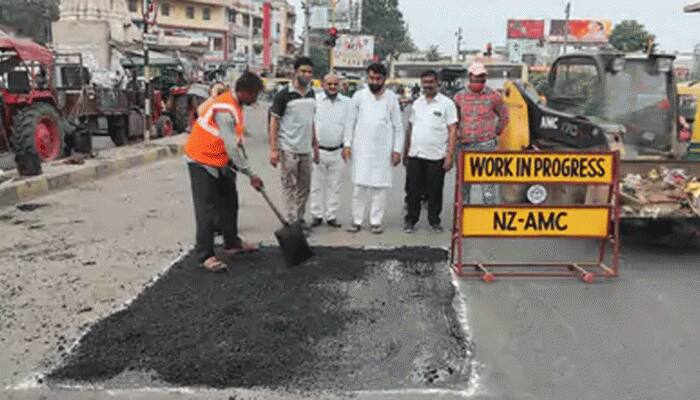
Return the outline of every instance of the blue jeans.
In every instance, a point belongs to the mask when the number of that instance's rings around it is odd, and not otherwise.
[[[468,184],[462,184],[463,205],[474,204],[498,204],[499,198],[498,187],[494,184],[476,184],[472,185]],[[497,150],[497,140],[495,139],[490,141],[477,143],[460,143],[459,146],[461,151],[468,151],[485,152]],[[473,199],[471,195],[473,189],[476,195]]]

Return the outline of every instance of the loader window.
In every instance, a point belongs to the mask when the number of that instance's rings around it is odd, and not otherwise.
[[[551,107],[557,110],[573,114],[595,116],[599,116],[602,111],[600,95],[600,76],[597,68],[592,60],[582,59],[563,60],[555,66],[550,84],[552,88],[548,102]]]
[[[607,102],[606,120],[625,125],[627,131],[624,137],[625,143],[645,150],[639,151],[667,151],[671,146],[671,132],[677,113],[677,100],[671,98],[670,89],[672,85],[671,73],[660,72],[656,70],[654,60],[646,59],[628,60],[623,71],[608,76],[605,91]]]

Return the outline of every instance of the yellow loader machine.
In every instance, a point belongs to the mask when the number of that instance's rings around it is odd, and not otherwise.
[[[674,56],[657,54],[629,55],[612,51],[601,51],[592,53],[575,53],[559,57],[550,69],[545,100],[529,85],[516,81],[508,81],[504,87],[505,100],[511,113],[511,122],[499,141],[502,150],[541,150],[574,151],[619,150],[622,158],[621,176],[623,212],[623,231],[647,232],[650,240],[680,244],[683,238],[696,242],[700,235],[700,185],[696,178],[700,172],[700,162],[693,160],[693,151],[700,143],[700,135],[680,135],[677,87],[673,73]],[[570,201],[591,203],[606,197],[592,189],[571,186],[552,188],[548,202]],[[524,187],[504,187],[505,201],[523,202]]]

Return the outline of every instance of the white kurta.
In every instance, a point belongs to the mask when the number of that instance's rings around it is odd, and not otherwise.
[[[388,188],[392,186],[392,171],[391,156],[392,152],[403,153],[404,135],[398,98],[394,93],[387,90],[378,99],[367,87],[355,93],[352,99],[345,138],[345,146],[352,148],[352,181],[356,185],[379,188]]]

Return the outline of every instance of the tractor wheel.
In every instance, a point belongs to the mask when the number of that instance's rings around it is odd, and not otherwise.
[[[112,116],[108,118],[108,129],[109,135],[111,139],[115,146],[120,147],[126,145],[128,142],[128,138],[127,125],[124,116]]]
[[[128,126],[128,137],[133,140],[138,139],[143,139],[145,130],[146,129],[144,115],[140,110],[131,110],[128,116],[127,122]]]
[[[159,138],[172,136],[174,133],[174,129],[172,120],[167,115],[162,115],[158,120],[156,124],[156,134]]]
[[[176,135],[186,131],[189,123],[190,115],[190,104],[189,97],[186,94],[175,97],[175,103],[173,115],[173,125]]]
[[[65,146],[64,154],[68,156],[75,152],[85,154],[92,154],[92,142],[93,132],[87,127],[86,123],[78,120],[63,120],[61,123],[61,127],[66,145]]]
[[[59,113],[52,105],[45,103],[36,103],[17,112],[13,122],[13,132],[10,138],[11,145],[14,152],[18,171],[22,175],[38,175],[42,173],[41,162],[54,160],[60,157],[64,148],[64,140],[60,124],[61,119]]]

